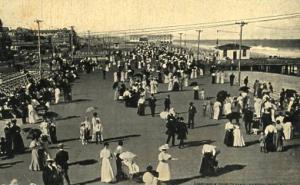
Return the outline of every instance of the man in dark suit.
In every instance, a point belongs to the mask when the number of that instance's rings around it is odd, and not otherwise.
[[[165,109],[163,110],[168,111],[170,110],[171,101],[170,98],[170,95],[166,95],[168,96],[165,98],[164,105]]]
[[[254,114],[250,107],[246,107],[244,111],[244,120],[246,132],[248,134],[252,133],[251,132],[251,125],[253,121],[253,116]]]
[[[152,117],[156,116],[155,115],[156,100],[156,99],[152,93],[151,96],[149,100],[149,104],[151,112]]]
[[[175,135],[177,126],[177,122],[175,118],[171,113],[168,117],[166,126],[167,128],[166,135],[167,133],[168,137],[166,143],[167,144],[169,144],[171,137],[172,139],[172,146],[175,146]]]
[[[193,130],[194,126],[194,117],[197,112],[197,111],[194,105],[193,106],[193,102],[190,102],[190,105],[188,111],[188,128],[192,128]]]
[[[234,82],[235,76],[233,73],[230,75],[230,86],[233,86]]]
[[[58,167],[59,166],[61,168],[62,172],[62,174],[65,178],[68,184],[69,185],[70,185],[70,182],[68,174],[68,163],[69,157],[68,152],[63,149],[64,147],[64,146],[61,142],[58,146],[59,148],[58,152],[56,154],[55,161]]]

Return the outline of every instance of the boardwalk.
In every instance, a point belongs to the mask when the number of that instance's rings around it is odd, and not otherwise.
[[[166,138],[165,131],[165,123],[160,119],[158,114],[154,119],[150,115],[150,108],[145,109],[147,116],[141,117],[137,116],[136,109],[126,108],[123,104],[113,101],[112,81],[108,80],[103,82],[101,72],[93,72],[95,73],[82,75],[80,79],[76,81],[73,87],[73,102],[69,104],[61,104],[53,106],[52,109],[60,115],[57,121],[57,129],[58,139],[65,144],[70,154],[70,167],[69,174],[72,184],[100,184],[100,179],[99,152],[103,145],[91,144],[83,147],[79,141],[79,125],[85,113],[85,109],[89,106],[96,106],[104,125],[104,138],[111,143],[110,147],[114,150],[118,140],[123,139],[125,147],[129,150],[138,155],[136,162],[143,171],[147,165],[152,164],[155,168],[157,164],[158,147],[165,142]],[[207,118],[202,118],[202,103],[200,100],[194,103],[198,111],[196,118],[195,130],[190,130],[188,137],[188,147],[180,150],[176,147],[170,149],[170,154],[180,159],[171,163],[171,169],[173,184],[218,183],[224,182],[231,183],[288,183],[295,184],[300,181],[298,173],[300,170],[300,145],[299,138],[286,143],[288,150],[281,153],[273,153],[265,154],[259,152],[259,147],[256,141],[259,136],[251,136],[245,135],[244,126],[242,129],[248,147],[242,148],[226,148],[223,143],[224,129],[225,120],[214,121]],[[29,184],[28,180],[40,185],[42,184],[41,172],[32,172],[27,169],[30,162],[30,151],[28,153],[16,156],[14,159],[0,161],[0,184],[7,184],[12,178],[16,177],[23,184]],[[220,147],[221,153],[218,158],[221,169],[219,176],[206,178],[199,178],[198,173],[201,156],[201,146],[206,143],[210,143]],[[174,92],[170,93],[173,106],[177,112],[181,113],[186,120],[187,116],[186,111],[189,103],[193,97],[193,92],[190,87],[181,92]],[[237,88],[231,88],[228,84],[220,85],[211,85],[208,76],[197,80],[201,87],[206,88],[206,95],[214,98],[219,90],[224,89],[233,95],[237,94]],[[164,91],[156,96],[158,100],[157,113],[163,109],[163,100],[167,94],[166,91],[168,85],[160,85],[159,90]],[[116,184],[125,185],[137,184],[134,182],[124,181]],[[55,154],[56,146],[51,145],[51,153]],[[107,79],[112,79],[111,73]],[[26,141],[27,147],[30,141]]]

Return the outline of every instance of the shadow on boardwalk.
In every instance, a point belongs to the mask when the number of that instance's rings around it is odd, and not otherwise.
[[[241,170],[246,167],[246,165],[236,164],[232,164],[228,165],[223,166],[225,167],[220,167],[217,172],[216,176],[220,176],[224,174],[229,173],[233,171]]]
[[[128,135],[116,137],[104,139],[104,142],[117,142],[121,140],[126,140],[130,138],[138,137],[142,136],[139,134],[131,134],[133,135]]]
[[[220,125],[220,123],[216,123],[214,124],[210,124],[198,126],[195,127],[196,130],[198,128],[211,127]]]
[[[201,145],[214,143],[216,141],[210,140],[203,140],[201,141],[189,141],[185,143],[185,148],[190,147],[194,147],[201,146]]]
[[[23,163],[23,161],[15,161],[15,162],[1,163],[0,164],[0,169],[10,168],[11,167],[19,163]]]
[[[178,185],[183,184],[192,180],[200,178],[200,175],[195,176],[191,177],[182,178],[171,180],[166,184],[174,185]]]
[[[87,159],[79,161],[69,163],[69,166],[75,165],[79,165],[83,166],[92,165],[96,163],[98,163],[98,161],[94,159]]]

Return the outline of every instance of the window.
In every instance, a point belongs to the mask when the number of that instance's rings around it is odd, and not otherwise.
[[[223,57],[227,57],[227,50],[223,50]]]
[[[247,55],[247,50],[245,49],[243,49],[243,57],[246,57]]]

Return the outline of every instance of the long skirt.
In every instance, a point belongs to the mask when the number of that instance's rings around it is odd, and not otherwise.
[[[32,149],[31,162],[29,168],[29,170],[34,171],[39,171],[41,170],[39,157],[38,150],[36,149]]]
[[[138,108],[137,114],[141,116],[144,116],[145,114],[145,104],[140,104],[139,103]]]
[[[283,131],[285,140],[290,140],[292,137],[292,126],[291,122],[287,122],[289,123],[285,123],[283,126]]]
[[[275,150],[274,139],[274,133],[268,133],[266,139],[265,143],[266,141],[266,149],[269,153],[269,151],[274,151]]]
[[[175,82],[173,86],[173,91],[179,91],[180,90],[180,86],[178,82]]]
[[[198,100],[199,98],[199,91],[195,90],[194,91],[194,100]]]
[[[283,132],[282,131],[278,131],[276,134],[276,151],[280,152],[283,151]]]
[[[242,135],[240,129],[235,129],[233,132],[233,136],[234,140],[233,145],[235,147],[241,147],[245,146],[245,143]]]
[[[107,183],[115,181],[115,176],[112,166],[111,162],[113,162],[107,158],[103,158],[102,160],[101,171],[101,182],[105,182]]]
[[[159,162],[158,167],[157,165],[157,170],[155,170],[159,173],[158,180],[163,181],[169,181],[171,178],[170,168],[168,163],[166,162]]]
[[[226,146],[231,147],[233,146],[233,142],[234,138],[233,135],[233,131],[231,130],[226,130],[225,134],[224,143]]]
[[[202,159],[199,172],[201,172],[199,173],[205,176],[210,176],[214,175],[216,170],[215,170],[218,164],[218,162],[216,161],[214,156],[210,153],[205,153],[202,158]]]
[[[214,108],[213,111],[213,118],[214,120],[218,120],[219,119],[220,109],[221,108]]]

